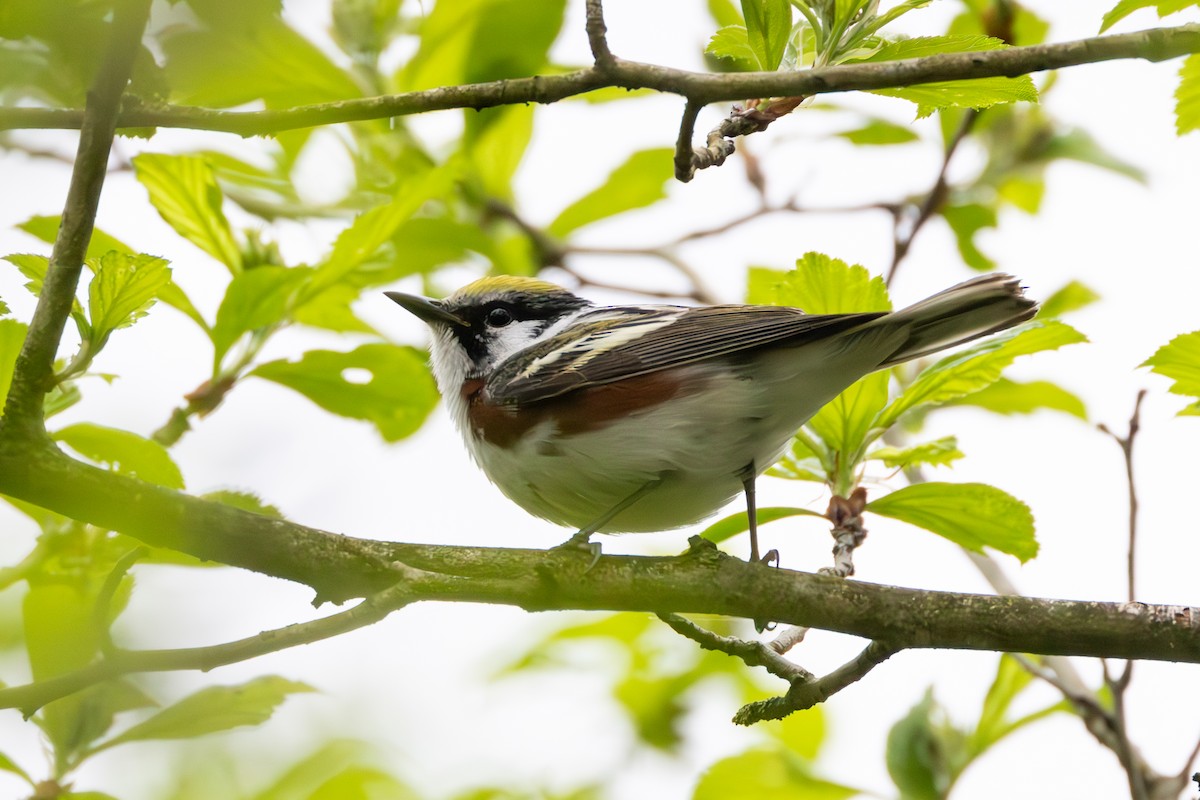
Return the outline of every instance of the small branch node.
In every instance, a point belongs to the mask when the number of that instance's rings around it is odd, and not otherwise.
[[[825,515],[833,525],[831,532],[836,544],[833,549],[834,566],[820,569],[820,573],[845,578],[854,574],[853,556],[854,550],[862,544],[865,539],[867,532],[863,524],[862,514],[865,508],[867,495],[865,487],[857,487],[847,499],[836,495],[832,497]]]

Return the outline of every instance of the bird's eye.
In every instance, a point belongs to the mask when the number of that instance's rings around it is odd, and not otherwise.
[[[487,314],[485,319],[487,326],[495,328],[503,327],[513,322],[514,318],[512,312],[506,308],[501,307],[497,307],[490,310]]]

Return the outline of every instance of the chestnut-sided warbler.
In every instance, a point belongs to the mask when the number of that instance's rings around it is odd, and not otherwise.
[[[688,525],[709,516],[743,490],[748,501],[752,558],[758,560],[753,489],[755,478],[778,461],[796,431],[823,406],[864,375],[1014,326],[1036,314],[1037,304],[1024,296],[1017,280],[1006,274],[990,274],[959,284],[900,311],[814,315],[783,306],[725,305],[690,307],[671,305],[598,306],[551,283],[523,277],[488,277],[473,282],[441,301],[395,292],[386,295],[428,324],[432,331],[432,368],[451,416],[475,461],[506,496],[534,515],[578,530],[572,541],[585,543],[593,532],[657,531]]]

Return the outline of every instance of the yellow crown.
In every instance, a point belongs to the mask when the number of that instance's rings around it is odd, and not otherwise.
[[[568,290],[555,284],[534,278],[514,275],[500,275],[481,278],[460,288],[448,299],[452,302],[460,302],[479,298],[486,295],[495,295],[519,292],[537,295],[544,294],[564,293]]]

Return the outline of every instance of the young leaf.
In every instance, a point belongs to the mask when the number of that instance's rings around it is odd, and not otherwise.
[[[1186,133],[1200,129],[1200,54],[1192,54],[1186,58],[1180,71],[1180,83],[1175,93],[1177,122],[1177,134],[1181,136]]]
[[[53,244],[57,236],[61,221],[61,216],[55,215],[35,215],[16,227],[49,244]],[[93,228],[86,253],[84,258],[97,259],[110,251],[115,250],[131,254],[136,251],[115,237],[98,228]]]
[[[932,690],[928,690],[923,699],[892,727],[887,738],[886,761],[888,771],[904,800],[945,800],[955,780],[968,761],[962,733],[944,721],[944,713],[933,697]]]
[[[958,449],[956,437],[950,436],[905,448],[881,447],[874,450],[867,455],[868,459],[881,460],[888,468],[906,468],[918,465],[929,465],[938,466],[950,464],[965,455]]]
[[[859,789],[828,781],[815,775],[806,761],[776,749],[755,749],[717,761],[700,777],[691,800],[729,800],[733,798],[758,798],[773,800],[845,800],[861,793]]]
[[[14,319],[1,319],[0,324],[0,408],[3,408],[10,386],[18,354],[23,345],[27,330],[27,325]]]
[[[13,254],[2,257],[3,259],[13,264],[29,281],[24,285],[33,295],[40,296],[49,266],[49,259],[44,256],[33,254]],[[73,299],[71,315],[78,321],[86,321],[82,306],[77,299]]]
[[[1178,335],[1168,343],[1160,348],[1140,366],[1150,367],[1152,372],[1162,375],[1174,381],[1169,392],[1195,398],[1200,397],[1200,331]],[[1200,400],[1179,412],[1180,415],[1200,415]]]
[[[368,749],[364,742],[342,739],[337,739],[324,744],[292,765],[268,787],[253,796],[253,800],[296,800],[300,798],[311,798],[311,793],[319,786],[364,758]]]
[[[63,428],[52,434],[55,440],[63,443],[90,460],[107,465],[115,471],[135,477],[150,483],[174,489],[184,489],[184,483],[181,473],[166,450],[161,444],[133,433],[89,423],[77,423]]]
[[[1041,409],[1060,411],[1086,421],[1087,415],[1086,406],[1078,396],[1051,382],[1039,381],[1021,383],[1002,378],[987,387],[955,400],[948,401],[946,405],[962,405],[975,406],[1000,414],[1028,414]]]
[[[7,304],[0,298],[0,316],[6,316],[10,314],[11,310]]]
[[[317,269],[304,293],[306,297],[313,297],[328,287],[337,283],[375,254],[426,202],[443,197],[450,192],[460,172],[460,164],[456,159],[429,171],[404,187],[402,192],[390,202],[362,214],[337,237],[329,257]]]
[[[144,254],[133,256],[117,251],[110,251],[103,256],[96,267],[96,272],[89,286],[89,315],[95,343],[102,344],[113,330],[131,325],[146,314],[170,279],[170,271],[164,259]]]
[[[262,266],[237,274],[229,284],[217,313],[212,330],[212,339],[214,347],[214,364],[219,364],[228,350],[242,334],[284,322],[301,284],[313,275],[310,268],[289,268],[274,266]]]
[[[484,189],[490,196],[511,202],[513,194],[513,178],[524,155],[533,133],[534,109],[530,106],[520,105],[487,110],[495,116],[469,143],[470,162],[473,172],[478,175]]]
[[[567,206],[547,227],[547,232],[553,236],[561,238],[586,225],[632,210],[648,206],[666,197],[666,185],[673,175],[673,151],[667,148],[656,148],[635,152],[622,164],[612,171],[604,183]]]
[[[972,483],[958,484],[927,482],[905,487],[868,503],[865,510],[915,525],[942,536],[969,550],[981,553],[986,546],[1017,557],[1026,562],[1037,554],[1038,546],[1035,537],[1033,516],[1025,504],[999,489],[988,485]]]
[[[844,261],[814,252],[808,252],[798,259],[794,270],[787,272],[757,268],[751,270],[747,302],[793,306],[811,314],[883,311],[891,310],[886,285],[881,277],[872,277],[865,267],[847,265]]]
[[[275,361],[260,365],[250,373],[293,389],[328,411],[342,416],[371,421],[386,441],[396,441],[415,432],[436,403],[438,396],[423,354],[415,349],[387,344],[366,344],[350,352],[311,350],[297,362]],[[347,380],[355,371],[368,373],[370,377],[364,382]]]
[[[746,25],[748,43],[757,63],[758,69],[762,71],[775,71],[780,65],[792,28],[792,14],[790,0],[741,0],[741,6]]]
[[[238,686],[213,686],[201,690],[160,711],[150,718],[99,744],[93,752],[134,741],[193,738],[238,727],[258,725],[268,720],[280,704],[291,694],[315,691],[311,686],[276,676],[261,676]]]
[[[1001,654],[996,675],[985,697],[979,720],[971,737],[973,750],[980,753],[988,746],[998,741],[1005,734],[1007,712],[1015,699],[1032,681],[1032,674],[1020,665],[1012,655]]]
[[[720,543],[749,530],[749,523],[747,513],[742,511],[724,518],[708,526],[700,535],[711,542]],[[779,507],[765,507],[756,509],[756,518],[759,526],[777,520],[795,516],[812,516],[824,518],[822,514],[803,508]]]
[[[27,783],[33,786],[34,782],[27,772],[23,770],[20,766],[4,753],[0,753],[0,771],[4,771],[18,776],[23,779]]]
[[[1184,10],[1197,4],[1196,0],[1122,0],[1104,15],[1099,32],[1103,33],[1116,23],[1135,11],[1145,8],[1155,8],[1160,18]]]
[[[718,29],[705,48],[705,52],[713,56],[734,61],[740,69],[753,70],[758,67],[758,59],[749,41],[746,27],[741,24],[731,24]]]
[[[151,203],[167,223],[181,235],[224,264],[235,274],[242,270],[242,257],[222,208],[223,195],[207,162],[200,157],[144,153],[133,158],[137,178],[147,189]]]
[[[1083,335],[1065,323],[1050,319],[1049,321],[1034,321],[989,338],[944,358],[922,371],[884,410],[874,425],[886,429],[907,411],[922,406],[938,405],[983,389],[999,380],[1002,370],[1019,356],[1053,349],[1087,340]]]
[[[829,449],[841,453],[843,461],[847,460],[862,447],[875,419],[888,401],[888,374],[886,370],[865,376],[853,384],[819,410],[807,424],[822,440]]]
[[[918,104],[918,118],[929,116],[934,110],[951,107],[984,109],[993,105],[1020,101],[1037,102],[1039,93],[1028,75],[1013,78],[999,77],[928,83],[912,86],[874,90],[873,93],[905,99]],[[987,36],[954,35],[950,36],[924,37],[888,42],[861,62],[883,62],[949,53],[990,51],[1007,47],[1003,41]]]
[[[1076,280],[1072,280],[1041,302],[1038,314],[1039,318],[1055,318],[1080,309],[1092,304],[1101,298],[1098,294],[1082,283]]]

